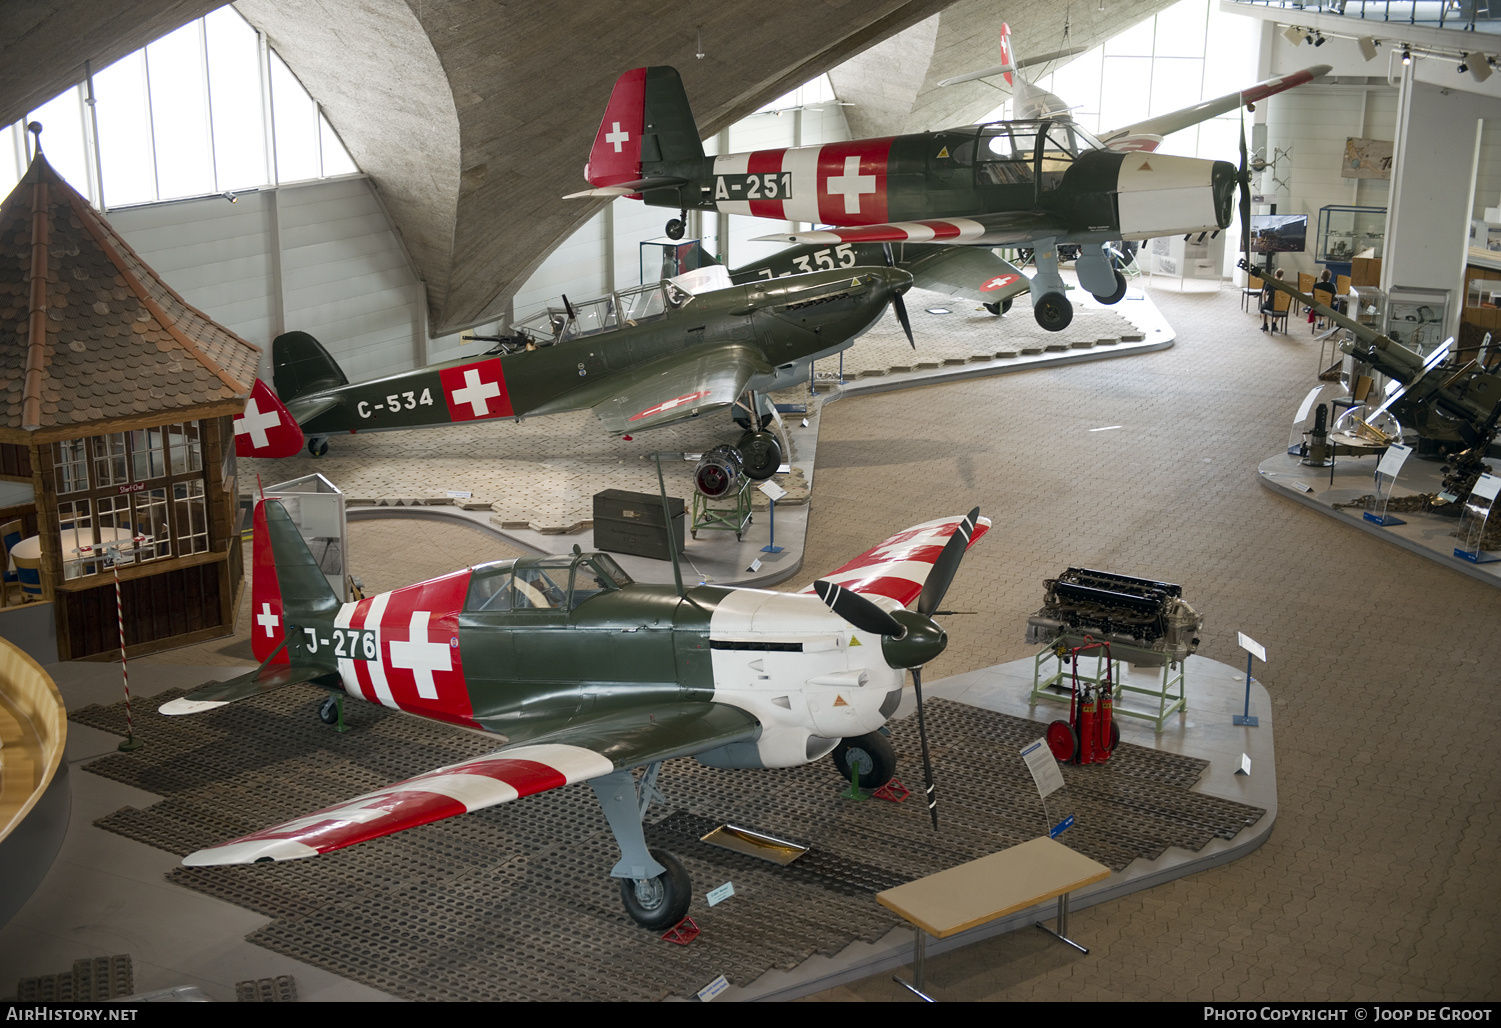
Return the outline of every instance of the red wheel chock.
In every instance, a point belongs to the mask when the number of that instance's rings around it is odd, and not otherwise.
[[[678,945],[686,946],[700,935],[700,929],[691,917],[686,917],[661,937],[665,941]]]
[[[902,802],[910,795],[910,791],[897,780],[893,778],[880,788],[874,791],[871,796],[896,803]]]

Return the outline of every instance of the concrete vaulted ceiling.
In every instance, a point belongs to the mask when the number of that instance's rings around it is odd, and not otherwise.
[[[678,67],[705,138],[821,72],[829,71],[857,138],[971,122],[1001,102],[1005,94],[981,81],[939,90],[937,79],[996,63],[999,25],[1008,20],[1023,54],[1062,48],[1066,21],[1069,45],[1092,45],[1169,4],[1172,0],[1113,0],[1109,5],[1060,5],[1049,0],[829,0],[793,5],[685,0],[577,0],[569,5],[497,0],[237,0],[236,8],[263,32],[325,111],[359,166],[371,177],[425,284],[434,335],[503,316],[508,299],[553,249],[599,210],[598,202],[562,201],[561,194],[584,186],[582,166],[614,81],[632,66],[668,64]],[[97,69],[219,5],[210,0],[14,0],[0,4],[0,118],[12,121],[82,77],[85,59]]]

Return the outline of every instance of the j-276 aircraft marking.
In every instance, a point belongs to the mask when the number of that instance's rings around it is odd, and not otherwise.
[[[933,618],[967,548],[990,528],[977,511],[916,525],[867,551],[800,594],[704,585],[690,588],[637,584],[606,555],[580,552],[482,564],[352,603],[340,603],[278,501],[259,502],[254,515],[253,649],[262,666],[229,682],[209,684],[161,707],[169,715],[196,714],[288,684],[313,683],[331,691],[319,717],[337,721],[343,695],[500,736],[496,751],[432,771],[300,818],[188,855],[189,866],[278,861],[307,857],[576,782],[590,782],[620,847],[621,859],[612,869],[629,915],[656,930],[678,923],[691,901],[691,882],[676,857],[646,847],[641,822],[663,761],[685,755],[724,768],[790,768],[831,755],[843,774],[876,788],[895,774],[895,755],[879,729],[899,706],[908,670],[916,692],[929,806],[937,826],[937,809],[922,720],[920,668],[943,651],[948,638]]]

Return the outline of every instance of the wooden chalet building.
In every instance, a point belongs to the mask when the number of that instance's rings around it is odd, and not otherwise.
[[[23,179],[0,207],[0,392],[7,402],[0,426],[0,523],[6,527],[5,556],[10,557],[4,604],[52,602],[60,659],[108,658],[119,652],[113,562],[119,563],[128,654],[144,653],[231,633],[243,577],[241,546],[236,523],[235,451],[232,418],[242,411],[256,376],[261,350],[211,321],[163,283],[92,207],[55,172],[39,151]]]

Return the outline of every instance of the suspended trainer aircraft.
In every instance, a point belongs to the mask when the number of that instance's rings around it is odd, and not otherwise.
[[[684,278],[654,283],[581,302],[564,301],[520,322],[486,354],[352,385],[321,343],[305,332],[290,332],[276,338],[272,344],[274,396],[259,381],[244,415],[236,420],[237,452],[243,456],[290,456],[306,441],[310,454],[323,455],[333,434],[416,428],[591,409],[609,431],[619,436],[671,424],[731,406],[747,397],[753,424],[739,445],[750,478],[768,478],[782,462],[781,446],[773,433],[761,429],[759,395],[807,379],[810,362],[842,351],[879,320],[890,303],[912,340],[902,296],[914,281],[908,272],[892,267],[842,267],[734,286],[717,265]]]
[[[989,530],[978,510],[914,526],[867,551],[801,594],[707,585],[676,587],[636,584],[607,554],[581,553],[486,563],[352,603],[339,603],[281,503],[262,499],[254,511],[253,649],[262,666],[225,683],[210,683],[159,708],[166,715],[194,714],[289,684],[313,683],[331,691],[318,716],[335,724],[345,695],[500,736],[496,750],[187,856],[189,866],[255,863],[307,857],[583,780],[592,785],[623,855],[613,869],[627,913],[643,926],[660,930],[680,922],[692,898],[689,876],[675,856],[646,846],[641,823],[663,761],[690,754],[711,767],[792,768],[831,755],[842,773],[873,789],[893,777],[896,755],[879,729],[899,706],[908,669],[916,692],[929,805],[936,829],[937,816],[922,713],[920,668],[943,652],[948,638],[933,618],[966,550]]]
[[[671,66],[628,70],[615,85],[584,170],[591,187],[568,197],[629,197],[680,210],[665,229],[670,238],[681,238],[688,208],[836,226],[831,229],[775,233],[759,239],[823,246],[857,242],[919,242],[1033,247],[1036,269],[1029,286],[1036,320],[1045,330],[1062,330],[1073,316],[1058,267],[1058,243],[1076,243],[1082,251],[1074,266],[1081,285],[1103,303],[1115,303],[1125,295],[1126,282],[1103,247],[1109,241],[1222,230],[1232,223],[1236,177],[1233,163],[1150,153],[1143,134],[1194,123],[1216,114],[1215,101],[1109,135],[1123,149],[1113,149],[1075,123],[1065,104],[1041,90],[1025,108],[1033,117],[924,133],[705,157],[681,79]],[[1329,69],[1321,65],[1236,93],[1236,102],[1289,88]],[[1009,29],[1003,26],[1003,53],[1010,64]]]

